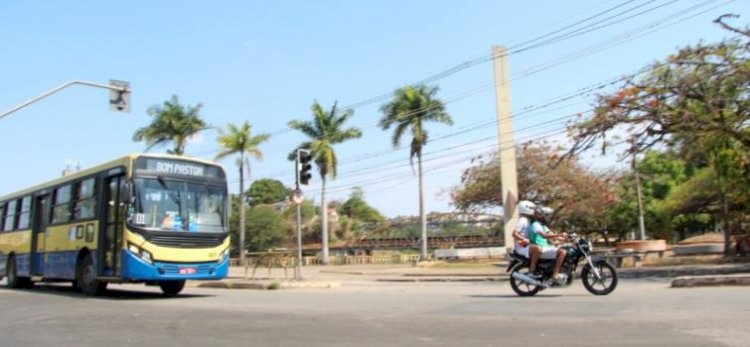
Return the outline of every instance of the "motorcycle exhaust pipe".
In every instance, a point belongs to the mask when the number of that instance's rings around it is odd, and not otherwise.
[[[514,278],[523,282],[533,285],[544,287],[543,283],[528,276],[520,273],[518,272],[514,272],[510,275]]]

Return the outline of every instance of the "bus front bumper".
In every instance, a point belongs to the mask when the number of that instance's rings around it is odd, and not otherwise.
[[[229,264],[229,258],[227,257],[219,262],[181,263],[169,263],[156,261],[149,263],[143,260],[127,250],[122,252],[123,256],[123,266],[122,277],[127,280],[136,281],[184,280],[216,280],[225,278],[228,274]]]

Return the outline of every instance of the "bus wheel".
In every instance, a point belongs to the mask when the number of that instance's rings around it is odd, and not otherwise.
[[[10,288],[30,288],[32,285],[32,283],[28,277],[19,277],[17,271],[18,271],[17,264],[15,256],[10,256],[7,261],[6,269],[7,279],[6,285]]]
[[[159,281],[159,285],[162,291],[165,296],[175,296],[180,293],[183,289],[185,285],[185,280],[176,280],[172,281]]]
[[[75,282],[82,293],[89,296],[94,296],[103,294],[106,290],[107,282],[101,282],[96,279],[96,271],[90,254],[86,254],[79,262],[77,266],[76,277]]]

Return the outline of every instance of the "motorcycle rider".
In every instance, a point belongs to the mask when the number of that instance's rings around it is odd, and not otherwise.
[[[528,234],[533,246],[529,248],[530,252],[530,266],[531,276],[537,279],[541,278],[541,274],[536,271],[537,264],[540,258],[545,259],[556,259],[555,265],[553,270],[552,279],[559,283],[564,282],[564,277],[560,272],[567,254],[564,249],[550,245],[549,240],[564,239],[564,235],[559,235],[551,232],[547,225],[549,219],[555,211],[551,208],[538,206],[534,211],[533,218],[530,225]]]

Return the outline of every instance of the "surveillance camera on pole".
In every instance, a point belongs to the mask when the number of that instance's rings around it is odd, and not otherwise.
[[[110,80],[110,99],[109,97],[110,110],[115,111],[130,113],[131,111],[130,104],[131,95],[129,82],[114,80]]]

